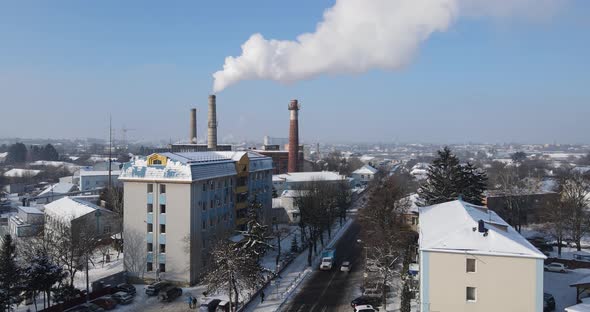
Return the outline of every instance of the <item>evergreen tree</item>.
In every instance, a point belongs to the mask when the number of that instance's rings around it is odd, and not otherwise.
[[[52,262],[46,252],[41,251],[31,259],[28,267],[24,270],[24,274],[26,282],[26,289],[35,299],[39,293],[45,293],[44,299],[47,298],[47,306],[44,301],[44,307],[50,307],[51,299],[50,301],[52,287],[60,282],[67,277],[67,274],[62,267]]]
[[[483,194],[486,189],[487,181],[487,175],[483,170],[479,169],[472,164],[468,163],[462,166],[462,189],[461,193],[464,201],[477,205],[483,205]]]
[[[444,147],[444,149],[438,152],[438,157],[434,160],[428,170],[426,182],[420,187],[419,194],[419,203],[424,206],[437,204],[450,201],[455,200],[459,197],[459,185],[461,185],[463,176],[459,160],[451,151],[448,147]]]
[[[453,155],[448,147],[443,148],[445,149],[438,151],[438,157],[434,159],[432,164],[428,170],[426,182],[419,188],[419,204],[423,206],[438,204],[458,199],[460,197],[467,202],[478,205],[482,205],[483,193],[486,189],[487,177],[485,173],[470,163],[462,165],[457,157]]]
[[[299,249],[297,238],[296,235],[293,235],[292,241],[291,244],[291,252],[296,253],[300,250]]]
[[[47,144],[43,149],[41,154],[42,156],[41,160],[56,161],[59,159],[59,155],[56,149],[55,149],[53,145],[49,144]]]
[[[3,239],[3,243],[0,252],[0,311],[10,311],[12,307],[20,303],[23,299],[21,294],[24,289],[23,284],[23,280],[22,269],[16,264],[16,247],[10,235],[6,235]]]
[[[26,162],[27,158],[27,150],[26,146],[22,143],[16,143],[12,145],[11,145],[8,151],[6,162],[10,164],[15,164],[22,163]]]

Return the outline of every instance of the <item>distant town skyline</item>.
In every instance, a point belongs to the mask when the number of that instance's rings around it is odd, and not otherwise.
[[[587,86],[590,81],[590,44],[588,40],[590,3],[579,0],[559,1],[540,16],[507,15],[498,19],[489,16],[463,15],[451,24],[446,31],[434,31],[407,64],[397,71],[370,68],[367,72],[319,75],[302,81],[283,83],[265,80],[241,81],[216,94],[219,138],[221,142],[251,140],[262,141],[263,136],[287,137],[289,129],[288,103],[292,98],[300,101],[300,137],[303,142],[434,142],[442,144],[474,142],[561,143],[590,143],[590,90]],[[197,107],[198,139],[206,138],[207,96],[212,93],[213,73],[222,70],[226,56],[240,57],[240,47],[252,34],[261,33],[266,39],[295,40],[301,33],[314,32],[325,10],[334,6],[335,1],[302,0],[296,3],[282,3],[266,0],[252,4],[223,0],[210,3],[185,3],[176,7],[144,1],[81,3],[67,1],[0,3],[2,49],[0,61],[0,101],[4,118],[0,123],[0,137],[44,138],[108,138],[108,116],[112,113],[114,129],[129,128],[128,139],[153,141],[188,138],[190,108]]]

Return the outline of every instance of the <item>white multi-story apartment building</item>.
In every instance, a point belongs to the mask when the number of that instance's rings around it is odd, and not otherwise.
[[[451,312],[474,311],[482,312],[511,311],[543,311],[543,262],[546,257],[495,213],[484,207],[469,204],[459,200],[420,208],[419,219],[420,304],[422,312]]]
[[[142,278],[157,278],[188,284],[194,284],[202,274],[207,261],[208,251],[217,240],[235,234],[237,230],[244,230],[247,222],[247,210],[249,203],[255,200],[262,205],[261,220],[268,225],[271,221],[272,193],[272,159],[253,152],[188,152],[186,153],[161,153],[135,159],[124,165],[119,179],[124,183],[124,232],[125,238],[124,251],[126,268],[130,273]]]

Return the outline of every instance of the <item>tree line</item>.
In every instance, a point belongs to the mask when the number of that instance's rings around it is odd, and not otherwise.
[[[55,161],[59,160],[59,154],[55,148],[52,144],[48,144],[43,146],[33,145],[27,148],[25,144],[19,142],[12,145],[7,148],[6,164],[19,164],[24,163],[30,161],[45,160],[50,161]]]

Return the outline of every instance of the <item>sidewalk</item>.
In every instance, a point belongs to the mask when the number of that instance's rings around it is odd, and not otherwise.
[[[245,312],[271,312],[278,311],[281,307],[289,298],[295,294],[298,287],[304,279],[312,273],[313,269],[307,265],[308,251],[304,250],[297,257],[278,277],[272,280],[270,284],[263,289],[265,296],[265,301],[261,302],[260,296],[254,297],[253,302],[244,309]],[[351,217],[340,227],[339,222],[336,222],[333,230],[334,235],[326,247],[329,247],[335,243],[349,227],[352,222]],[[318,254],[314,256],[313,262],[314,268],[321,254],[321,249]]]

